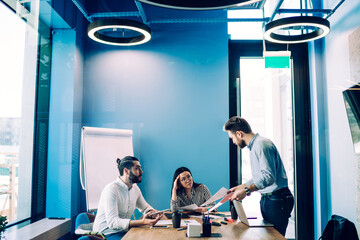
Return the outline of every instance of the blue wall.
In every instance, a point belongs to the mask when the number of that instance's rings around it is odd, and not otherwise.
[[[177,167],[186,166],[192,171],[195,181],[206,184],[213,194],[223,186],[229,188],[229,141],[226,133],[221,130],[228,117],[228,39],[226,22],[218,24],[197,24],[169,25],[166,33],[154,27],[151,41],[143,45],[131,47],[117,47],[100,44],[88,39],[85,46],[83,108],[83,126],[133,129],[134,155],[140,159],[144,171],[143,182],[139,185],[143,192],[145,199],[155,208],[164,209],[169,207],[171,185],[173,173]]]

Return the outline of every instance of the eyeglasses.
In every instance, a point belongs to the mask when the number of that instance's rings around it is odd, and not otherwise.
[[[192,178],[192,177],[189,173],[187,176],[180,179],[180,181],[185,182],[187,180]]]

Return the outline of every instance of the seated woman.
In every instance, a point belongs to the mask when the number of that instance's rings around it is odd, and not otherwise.
[[[178,208],[181,207],[193,204],[199,206],[208,200],[211,196],[209,189],[203,184],[195,183],[193,180],[192,175],[189,169],[185,167],[179,167],[175,172],[173,178],[173,182],[171,198],[170,207],[172,212],[177,211]],[[194,211],[201,212],[205,212],[209,209],[206,207],[200,207]],[[215,205],[215,203],[212,203],[208,206],[211,207]]]

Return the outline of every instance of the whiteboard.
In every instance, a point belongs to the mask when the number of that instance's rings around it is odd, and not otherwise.
[[[88,127],[83,127],[81,135],[80,166],[80,179],[82,187],[86,192],[86,196],[87,210],[96,210],[98,207],[98,203],[102,191],[105,186],[116,179],[119,175],[116,160],[118,158],[122,158],[126,156],[133,156],[132,130]]]

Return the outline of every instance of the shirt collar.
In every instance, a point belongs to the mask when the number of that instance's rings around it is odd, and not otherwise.
[[[256,137],[260,134],[256,133],[251,140],[248,145],[249,150],[251,150],[253,144],[256,138]]]
[[[116,181],[120,187],[129,191],[132,189],[132,185],[129,189],[128,187],[120,178],[119,176],[116,180]]]

